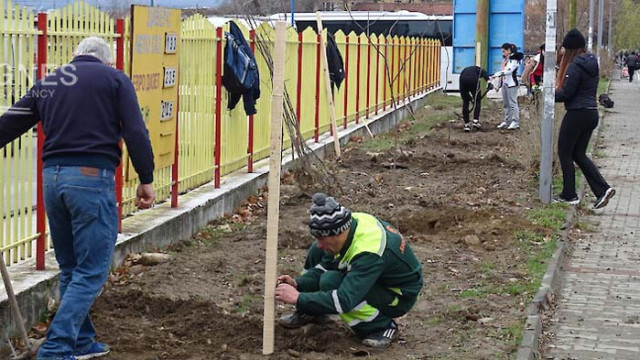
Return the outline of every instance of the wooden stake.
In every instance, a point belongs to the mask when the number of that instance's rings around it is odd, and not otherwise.
[[[277,257],[279,214],[280,186],[283,117],[284,80],[286,49],[286,22],[276,22],[276,37],[274,59],[273,91],[271,101],[271,128],[270,165],[268,183],[269,194],[268,203],[267,235],[265,269],[264,323],[263,328],[263,354],[268,355],[274,353],[275,307],[275,290],[277,279]]]
[[[329,102],[331,121],[331,126],[333,127],[334,147],[336,155],[339,159],[341,156],[341,152],[338,134],[338,131],[334,104],[327,58],[326,53],[326,47],[324,37],[324,32],[322,22],[321,13],[316,11],[317,24],[318,32],[321,44],[321,54],[323,71],[325,75],[325,87],[327,95]]]

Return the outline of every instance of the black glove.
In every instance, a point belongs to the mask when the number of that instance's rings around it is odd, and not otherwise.
[[[487,91],[491,91],[490,90],[494,89],[494,87],[493,83],[489,82],[487,85]]]

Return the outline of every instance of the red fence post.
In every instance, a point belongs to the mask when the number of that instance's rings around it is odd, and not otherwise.
[[[301,122],[301,105],[302,83],[303,79],[302,75],[303,55],[303,34],[301,31],[298,35],[298,61],[297,76],[296,113],[296,119],[298,127],[298,131],[300,131],[300,134],[296,134],[296,141],[299,145],[301,133],[302,132],[300,128]]]
[[[420,47],[420,40],[416,39],[413,46],[414,52],[416,55],[415,65],[413,68],[413,89],[412,94],[416,94],[420,92],[419,88],[420,84],[420,75],[418,71],[420,67],[420,62],[422,59],[422,53]]]
[[[319,122],[320,100],[320,83],[321,63],[320,58],[321,60],[321,38],[322,34],[317,34],[316,43],[317,41],[316,50],[316,71],[315,104],[315,134],[314,132],[315,143],[319,142]]]
[[[216,89],[215,132],[215,161],[214,182],[215,188],[220,188],[221,160],[221,138],[222,94],[222,67],[223,53],[222,49],[223,31],[222,27],[218,27],[216,30],[217,39],[216,48]]]
[[[356,64],[357,68],[356,75],[356,110],[355,121],[357,125],[359,123],[360,109],[360,101],[361,75],[360,77],[361,71],[361,38],[362,37],[358,36],[357,47],[357,59]]]
[[[384,68],[383,83],[383,96],[382,103],[383,109],[381,110],[385,111],[386,109],[387,91],[387,84],[389,81],[389,75],[390,71],[388,57],[388,49],[389,45],[388,38],[384,37],[385,41],[384,56],[385,63],[384,64],[385,70]]]
[[[119,36],[116,40],[116,69],[120,70],[124,72],[124,53],[125,31],[125,26],[124,19],[116,19],[116,32]],[[123,163],[121,159],[120,164],[116,170],[115,178],[116,194],[116,199],[118,206],[118,216],[119,222],[118,226],[119,232],[122,232],[123,202]],[[122,140],[120,143],[120,147],[122,150]]]
[[[172,176],[171,199],[171,207],[174,208],[178,207],[179,187],[179,121],[180,99],[179,86],[180,72],[178,72],[177,79],[177,90],[178,94],[176,102],[176,110],[175,114],[176,120],[175,132],[174,147],[174,162],[172,165]]]
[[[344,119],[343,121],[345,130],[347,128],[348,110],[348,90],[349,78],[350,70],[349,72],[350,54],[350,36],[346,35],[345,56],[345,64],[344,69],[345,73],[344,86],[344,107],[343,111]]]
[[[254,115],[249,115],[248,134],[248,150],[247,148],[248,156],[248,173],[253,173],[254,153]],[[250,46],[251,52],[255,54],[255,30],[251,29],[250,32]]]
[[[395,39],[392,38],[391,45],[391,58],[392,58],[390,70],[389,69],[390,74],[389,76],[390,80],[390,84],[391,88],[390,95],[390,104],[389,104],[392,108],[394,100],[393,97],[398,95],[396,91],[395,90],[396,79],[395,68],[396,48],[396,44]]]
[[[408,38],[406,46],[407,50],[407,54],[408,68],[406,84],[407,92],[406,97],[410,97],[412,94],[412,79],[413,79],[412,75],[414,67],[413,63],[414,55],[412,47],[413,41],[411,38]]]
[[[379,41],[380,37],[378,37],[377,48],[376,52],[377,56],[376,63],[376,80],[375,101],[375,114],[377,115],[379,107],[379,96],[380,74],[380,60],[381,56],[380,51],[381,42]]]
[[[44,134],[41,122],[39,122],[37,133],[37,192],[36,199],[37,203],[36,210],[36,229],[39,235],[36,241],[36,270],[45,270],[46,235],[46,216],[44,203],[43,184],[43,178],[42,174],[43,168],[42,154],[44,142]],[[38,13],[38,30],[42,33],[38,37],[37,70],[37,80],[43,79],[46,75],[47,70],[46,66],[47,62],[47,14],[43,13]]]
[[[367,79],[366,83],[367,88],[366,95],[367,99],[366,100],[366,116],[367,120],[369,118],[370,110],[370,99],[371,93],[370,89],[371,77],[371,38],[368,38],[367,55]]]

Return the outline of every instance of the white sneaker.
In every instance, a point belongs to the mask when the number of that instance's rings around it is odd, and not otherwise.
[[[472,122],[472,126],[476,129],[480,130],[482,126],[479,120],[475,119]]]
[[[471,132],[471,128],[470,124],[465,124],[464,127],[464,132]]]
[[[510,130],[515,130],[520,128],[520,127],[519,123],[514,121],[515,122],[513,122],[509,125],[507,129]]]
[[[508,127],[510,125],[506,122],[504,121],[498,125],[497,128],[500,129],[504,129]]]

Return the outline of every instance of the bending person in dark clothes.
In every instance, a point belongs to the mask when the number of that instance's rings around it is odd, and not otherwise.
[[[481,85],[481,79],[489,80],[489,75],[485,70],[477,66],[468,66],[461,73],[459,82],[460,91],[463,102],[463,119],[465,123],[464,130],[466,132],[471,132],[471,126],[477,129],[481,129],[480,117],[482,96]],[[473,123],[470,125],[470,103],[474,104],[473,110],[474,114]],[[488,90],[494,88],[492,84],[488,82]]]

